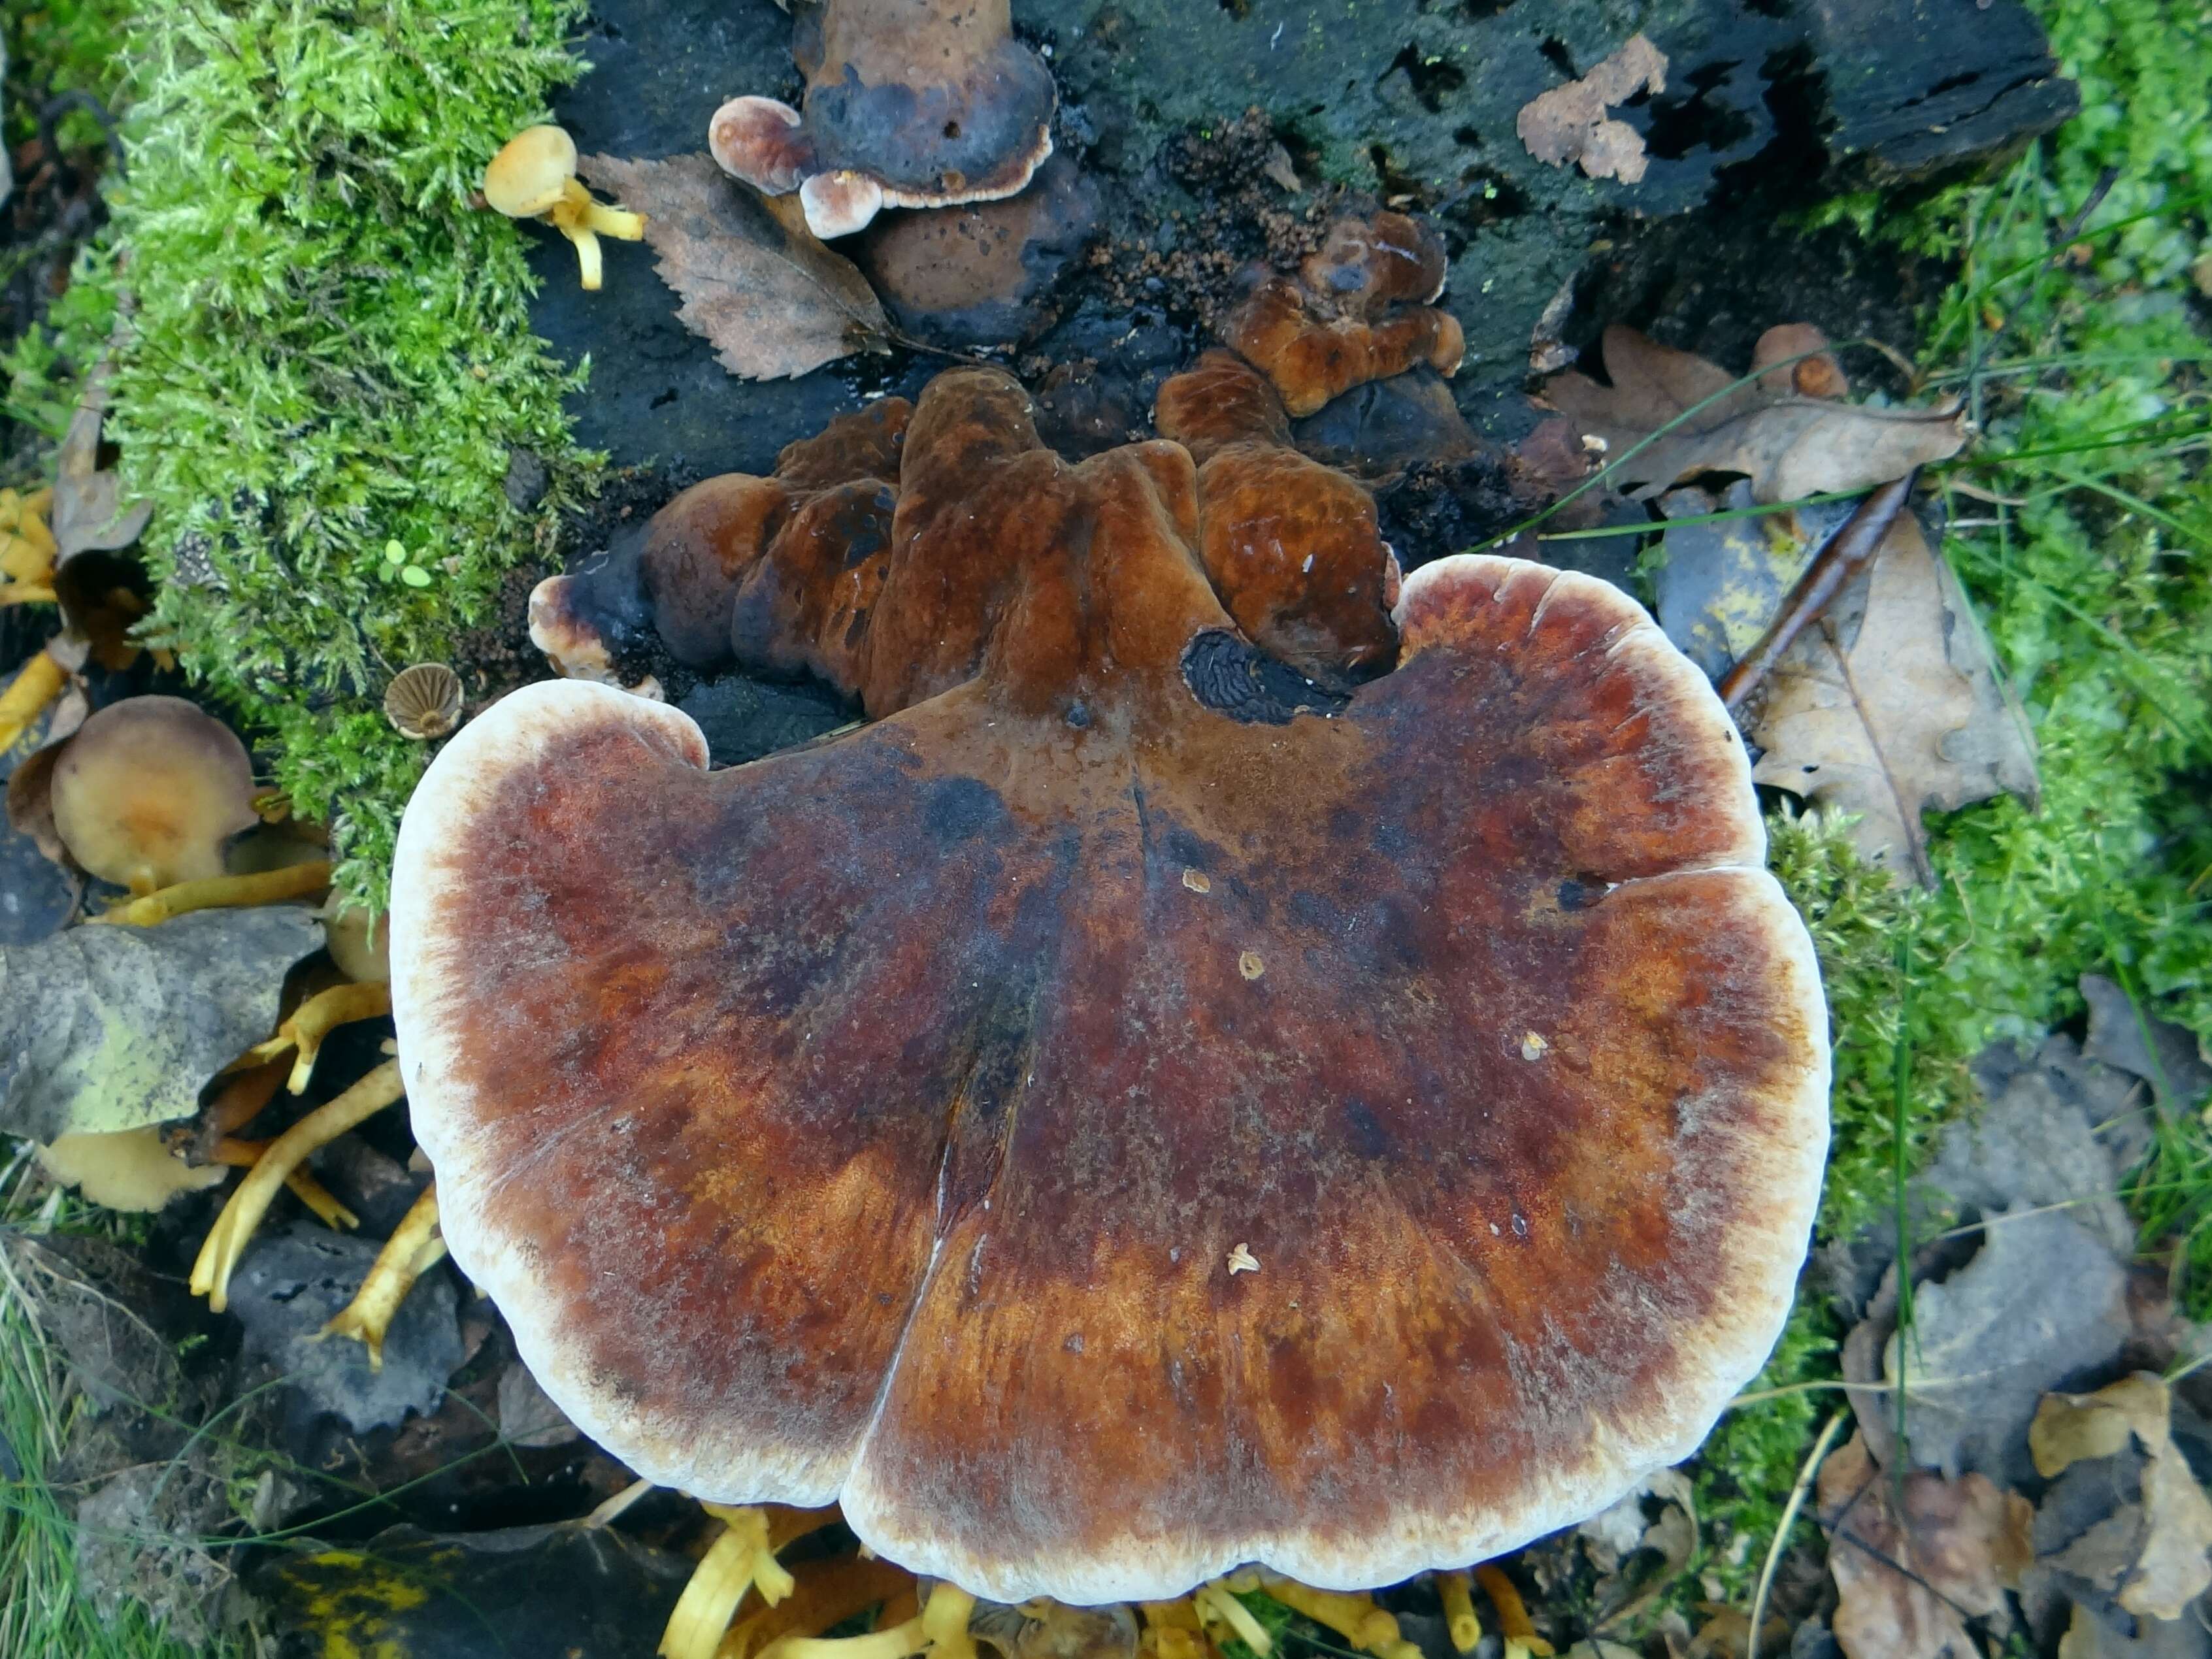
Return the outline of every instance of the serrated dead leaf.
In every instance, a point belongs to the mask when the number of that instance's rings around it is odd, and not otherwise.
[[[1780,325],[1760,337],[1752,366],[1759,377],[1729,392],[1737,377],[1703,358],[1661,345],[1633,330],[1614,325],[1603,333],[1603,362],[1612,385],[1603,386],[1577,371],[1554,375],[1545,386],[1543,399],[1577,422],[1584,435],[1601,441],[1607,461],[1623,461],[1613,480],[1633,497],[1646,498],[1702,473],[1730,472],[1748,476],[1755,501],[1771,504],[1823,493],[1858,491],[1904,477],[1911,468],[1957,453],[1966,438],[1962,410],[1893,410],[1840,402],[1847,384],[1819,331],[1803,325]]]
[[[1516,133],[1535,159],[1555,167],[1577,161],[1588,177],[1636,183],[1644,177],[1649,163],[1643,138],[1632,125],[1607,117],[1607,106],[1620,104],[1641,92],[1663,93],[1668,58],[1640,33],[1594,67],[1588,76],[1541,94],[1517,112]]]
[[[884,349],[890,326],[877,296],[855,265],[825,246],[807,229],[798,195],[769,198],[725,173],[708,155],[699,154],[654,161],[592,155],[578,163],[581,177],[647,217],[646,240],[659,257],[655,270],[681,299],[678,319],[714,346],[718,360],[734,374],[748,379],[795,378],[848,354]]]
[[[2166,1383],[2154,1374],[2138,1373],[2087,1395],[2047,1394],[2040,1403],[2028,1437],[2037,1470],[2050,1478],[2081,1461],[2112,1455],[2135,1439],[2149,1459],[2142,1473],[2141,1516],[2116,1515],[2106,1524],[2113,1536],[2095,1540],[2108,1549],[2124,1532],[2130,1559],[2121,1573],[2118,1600],[2126,1612],[2170,1620],[2212,1585],[2212,1504],[2171,1437],[2171,1398]]]
[[[1948,566],[1935,556],[1916,519],[1900,514],[1861,586],[1847,590],[1826,618],[1801,635],[1768,678],[1765,701],[1751,733],[1763,752],[1753,780],[1857,816],[1852,836],[1863,856],[1933,882],[1921,816],[1924,809],[1953,810],[2008,791],[2033,805],[2039,797],[2033,735],[2001,683],[1970,605]]]

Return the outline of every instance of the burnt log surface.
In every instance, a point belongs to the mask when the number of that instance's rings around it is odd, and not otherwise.
[[[1507,437],[1529,420],[1523,390],[1532,328],[1565,290],[1577,301],[1565,338],[1580,345],[1606,320],[1629,321],[1729,362],[1771,321],[1812,320],[1838,337],[1873,332],[1909,347],[1913,307],[1932,297],[1924,272],[1839,230],[1810,240],[1775,222],[1779,213],[1866,183],[1933,183],[2001,163],[2075,107],[2038,26],[2014,0],[1015,0],[1017,30],[1048,56],[1062,93],[1056,136],[1103,187],[1105,235],[1117,246],[1172,254],[1207,204],[1163,169],[1163,153],[1259,108],[1309,184],[1331,179],[1437,218],[1453,253],[1446,303],[1465,326],[1469,355],[1452,389],[1469,420]],[[778,448],[878,392],[913,392],[942,363],[910,353],[849,360],[792,382],[740,383],[680,324],[647,248],[611,246],[603,293],[580,292],[569,249],[549,232],[532,253],[543,282],[536,322],[564,357],[592,356],[591,387],[575,400],[580,439],[624,463],[657,462],[678,476],[769,469]],[[599,0],[582,44],[594,70],[556,100],[556,113],[585,151],[649,158],[699,150],[712,110],[741,91],[798,98],[787,15],[769,0]],[[1538,162],[1516,136],[1515,116],[1532,98],[1589,70],[1639,31],[1668,56],[1666,88],[1612,110],[1643,137],[1649,168],[1632,185]],[[1079,294],[1059,325],[1015,359],[1017,368],[1103,355],[1099,342],[1180,331],[1191,356],[1206,342],[1200,311],[1168,282],[1139,296]]]

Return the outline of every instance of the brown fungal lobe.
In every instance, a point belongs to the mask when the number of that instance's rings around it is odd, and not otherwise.
[[[1448,259],[1437,230],[1403,214],[1382,210],[1366,217],[1346,216],[1334,222],[1324,245],[1306,260],[1295,277],[1268,276],[1231,314],[1221,329],[1224,341],[1267,375],[1293,416],[1306,416],[1351,388],[1426,364],[1446,376],[1455,372],[1464,354],[1464,332],[1455,318],[1431,304],[1443,291]]]
[[[859,231],[884,207],[939,207],[1016,195],[1051,152],[1056,90],[1043,61],[1012,38],[1008,0],[794,0],[793,52],[807,83],[801,112],[758,95],[736,98],[719,109],[709,125],[709,149],[725,170],[770,195],[799,190],[813,234],[826,240]]]
[[[1764,835],[1741,744],[1706,684],[1626,595],[1595,580],[1498,557],[1441,559],[1403,584],[1395,671],[1339,694],[1314,686],[1240,632],[1203,550],[1212,498],[1182,443],[1136,443],[1073,465],[1038,446],[1021,388],[994,370],[960,369],[930,384],[907,427],[876,599],[848,617],[839,675],[878,720],[833,739],[711,774],[699,729],[680,712],[588,683],[526,687],[466,726],[435,759],[401,828],[391,930],[401,1065],[456,1261],[508,1316],[530,1369],[579,1425],[647,1476],[720,1502],[829,1503],[882,1555],[1000,1602],[1158,1600],[1246,1560],[1315,1586],[1358,1588],[1494,1554],[1595,1511],[1695,1444],[1779,1331],[1807,1241],[1826,1135],[1826,1020],[1808,939],[1761,862]],[[821,648],[801,606],[777,611],[747,650]]]

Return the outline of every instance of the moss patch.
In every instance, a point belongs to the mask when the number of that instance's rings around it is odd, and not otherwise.
[[[86,260],[67,325],[20,356],[14,406],[50,416],[70,374],[102,346],[100,302],[123,301],[110,434],[122,445],[127,483],[156,504],[147,550],[160,594],[149,631],[239,714],[300,815],[331,824],[342,891],[380,906],[398,813],[428,756],[385,723],[378,702],[390,675],[415,660],[449,659],[458,635],[487,615],[504,572],[527,557],[592,472],[570,444],[560,401],[567,380],[527,328],[527,276],[515,228],[469,203],[484,161],[516,130],[544,117],[549,91],[579,71],[564,37],[581,10],[572,0],[419,0],[371,8],[246,3],[148,9],[136,22],[126,86],[131,172],[111,190],[114,256]],[[552,489],[525,511],[502,488],[516,449],[551,462]]]

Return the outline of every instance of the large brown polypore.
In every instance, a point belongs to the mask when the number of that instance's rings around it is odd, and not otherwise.
[[[1808,935],[1770,876],[1745,756],[1711,690],[1631,600],[1601,581],[1509,559],[1449,557],[1404,583],[1395,671],[1337,696],[1310,685],[1239,635],[1206,575],[1197,470],[1183,446],[1156,441],[1070,465],[1037,446],[1020,388],[992,370],[956,370],[932,383],[908,427],[882,593],[861,623],[873,725],[719,773],[684,714],[597,684],[530,686],[465,726],[432,764],[401,829],[391,932],[401,1061],[454,1258],[500,1304],[533,1372],[572,1418],[643,1474],[714,1500],[830,1503],[884,1556],[998,1601],[1162,1598],[1245,1560],[1319,1586],[1368,1586],[1494,1554],[1594,1512],[1696,1444],[1780,1329],[1808,1238],[1826,1138],[1825,1013]]]

